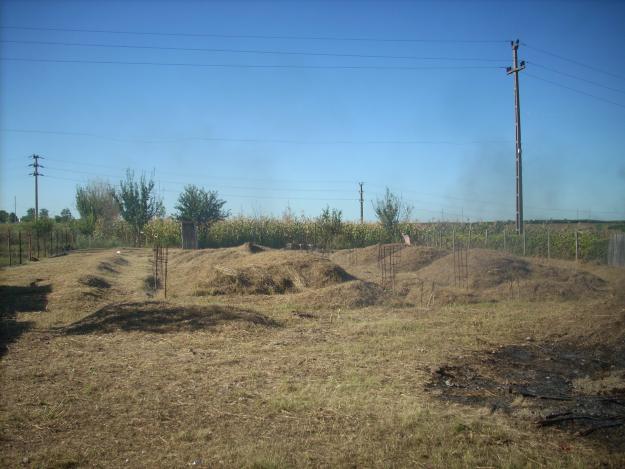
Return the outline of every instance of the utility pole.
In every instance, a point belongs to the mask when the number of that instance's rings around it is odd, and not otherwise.
[[[33,172],[29,174],[35,177],[35,221],[37,221],[39,213],[38,194],[38,177],[43,175],[37,170],[44,167],[39,164],[39,160],[44,158],[38,155],[34,154],[29,157],[33,159],[33,163],[28,165],[33,167]]]
[[[516,160],[516,230],[518,234],[522,234],[524,229],[523,223],[523,205],[522,182],[522,159],[521,136],[520,108],[519,85],[518,72],[525,69],[525,61],[521,61],[519,66],[518,59],[518,55],[519,39],[515,41],[511,41],[513,56],[513,66],[506,69],[508,75],[514,74],[515,113],[515,120]]]
[[[360,223],[363,224],[364,222],[364,195],[363,188],[364,182],[359,182],[359,191],[360,199],[359,197],[360,207]]]

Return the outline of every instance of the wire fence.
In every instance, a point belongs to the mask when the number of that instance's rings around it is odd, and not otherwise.
[[[8,266],[19,265],[38,260],[42,258],[53,257],[65,254],[69,251],[76,248],[76,233],[68,229],[54,229],[48,232],[44,232],[16,230],[9,229],[0,233],[0,265]]]
[[[288,221],[272,219],[231,219],[198,230],[198,243],[200,248],[217,248],[237,246],[247,242],[251,242],[274,248],[285,248],[296,245],[325,251],[360,248],[380,244],[404,242],[403,234],[409,237],[413,245],[428,246],[453,252],[455,246],[465,246],[470,249],[479,248],[503,251],[512,255],[587,261],[623,266],[625,235],[617,230],[609,229],[609,224],[581,225],[563,224],[527,225],[522,235],[517,234],[511,224],[502,222],[480,223],[401,223],[390,233],[377,223],[363,223],[345,222],[329,227],[313,220],[299,221]],[[127,246],[148,246],[150,240],[158,238],[163,246],[180,247],[182,243],[180,223],[173,220],[162,220],[144,232],[139,240],[129,234],[122,236],[90,236],[66,226],[56,227],[45,233],[9,225],[0,230],[0,265],[11,266],[25,263],[29,260],[55,256],[73,249],[88,248],[109,248]]]

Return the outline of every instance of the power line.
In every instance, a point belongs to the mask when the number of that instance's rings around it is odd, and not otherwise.
[[[539,64],[533,61],[526,61],[526,63],[530,64],[536,67],[542,68],[553,73],[554,73],[574,79],[613,91],[625,94],[625,90],[620,89],[611,87],[603,84],[577,76],[569,73],[563,72],[553,68]]]
[[[353,180],[340,180],[324,179],[320,180],[302,179],[264,179],[252,178],[230,177],[215,177],[214,174],[208,175],[200,173],[193,173],[192,177],[199,177],[204,180],[213,181],[236,181],[259,182],[266,182],[275,183],[279,182],[298,183],[313,183],[317,184],[321,183],[326,184],[353,184]],[[47,159],[50,161],[74,166],[77,165],[100,167],[122,171],[126,171],[128,168],[115,167],[106,165],[102,165],[91,163],[63,160],[48,157]],[[167,170],[167,174],[174,176],[189,177],[189,174],[176,173]],[[101,173],[96,174],[101,175]]]
[[[321,52],[293,51],[284,51],[249,49],[211,48],[175,47],[153,46],[120,44],[88,43],[61,42],[49,41],[0,40],[0,43],[28,44],[67,46],[86,47],[113,48],[155,50],[179,51],[202,52],[217,52],[236,53],[299,56],[312,56],[331,57],[354,58],[398,59],[446,61],[504,62],[502,59],[429,56],[399,55],[382,55],[360,54]]]
[[[246,195],[236,194],[220,193],[220,196],[225,197],[251,199],[286,200],[299,200],[322,201],[360,201],[356,198],[320,198],[280,196]],[[528,206],[527,208],[534,210],[543,210],[547,211],[575,213],[577,209],[551,208]],[[78,183],[83,183],[84,179],[69,178],[55,175],[46,175],[48,178]],[[592,209],[592,212],[604,214],[625,215],[625,212],[613,211],[604,211]],[[415,208],[415,210],[436,213],[440,210],[420,208]],[[464,213],[485,213],[484,211],[468,210],[464,209]],[[181,191],[168,189],[161,189],[165,192],[172,193],[178,193]],[[445,209],[456,209],[461,208],[456,206],[444,206]],[[447,213],[451,215],[460,215],[455,213]],[[411,203],[416,202],[413,200],[407,200]],[[467,199],[463,199],[457,198],[460,200],[470,201]],[[380,194],[371,194],[375,196]],[[444,198],[446,196],[439,196]],[[418,202],[422,203],[423,201]]]
[[[246,195],[238,194],[220,193],[221,198],[222,197],[254,199],[281,200],[296,200],[319,201],[349,201],[351,202],[359,200],[355,198],[336,198],[332,197],[328,198],[319,198],[295,196],[274,196],[254,194]],[[60,176],[46,176],[50,178],[80,183],[85,181],[79,179],[62,177]],[[161,189],[163,192],[174,193],[181,193],[177,190]]]
[[[550,80],[540,77],[530,73],[524,74],[528,77],[541,81],[581,94],[595,99],[607,103],[623,108],[625,108],[625,105],[610,100],[575,88]]]
[[[352,192],[348,190],[332,189],[320,189],[298,188],[257,187],[229,185],[218,184],[220,187],[228,189],[261,191],[276,191],[281,192],[285,191],[296,192],[328,192],[341,193]],[[85,171],[52,167],[48,166],[46,169],[48,170],[73,173],[94,176],[100,176],[114,178],[124,178],[120,175],[115,175],[98,173],[90,171]],[[159,181],[167,184],[188,185],[189,181],[177,181],[158,178]]]
[[[187,141],[204,141],[246,143],[288,144],[301,145],[378,145],[390,144],[407,145],[463,145],[486,144],[495,144],[510,143],[507,141],[500,140],[468,141],[462,142],[442,140],[307,140],[285,139],[251,138],[207,137],[193,136],[195,137],[184,137],[169,139],[156,140],[136,138],[123,138],[90,133],[58,131],[50,130],[28,129],[1,128],[0,132],[33,133],[59,135],[87,137],[129,143],[147,143],[156,144],[177,143]]]
[[[599,68],[579,61],[574,59],[568,58],[558,54],[539,48],[529,45],[523,42],[522,45],[528,48],[536,51],[559,59],[565,61],[569,62],[582,67],[611,76],[617,78],[621,79],[625,79],[625,77]]]
[[[293,65],[271,64],[213,64],[201,63],[171,62],[135,61],[99,60],[67,59],[52,59],[30,58],[6,57],[0,57],[1,61],[47,63],[86,64],[109,65],[160,66],[183,67],[218,68],[257,69],[304,69],[327,70],[331,69],[350,70],[399,70],[397,71],[422,70],[495,69],[506,68],[501,66],[472,65],[460,66],[389,66],[367,65]]]
[[[232,39],[304,40],[327,41],[377,42],[391,42],[408,43],[412,42],[431,43],[473,43],[477,44],[486,43],[505,43],[510,41],[501,39],[449,39],[427,38],[390,38],[323,36],[270,35],[203,33],[139,31],[96,29],[62,28],[36,27],[16,26],[2,26],[0,29],[39,31],[69,32],[90,33],[121,34],[146,36],[191,37],[206,37]]]

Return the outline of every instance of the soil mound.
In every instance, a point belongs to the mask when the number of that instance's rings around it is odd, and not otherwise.
[[[398,255],[397,272],[404,272],[416,271],[430,264],[446,254],[445,250],[424,246],[408,246],[400,245],[401,249]],[[331,256],[331,260],[342,266],[354,267],[368,269],[378,269],[379,245],[373,245],[367,247],[355,249],[349,249],[338,251]]]
[[[269,248],[264,247],[251,242],[247,242],[242,245],[241,245],[239,249],[243,251],[245,253],[254,254],[267,251]]]
[[[78,281],[83,285],[94,288],[103,289],[107,289],[111,287],[111,284],[105,279],[101,277],[93,275],[86,275],[79,278]]]
[[[374,283],[360,280],[355,280],[336,285],[330,286],[322,289],[312,290],[297,295],[296,301],[299,301],[309,307],[318,308],[360,308],[381,303],[387,297],[388,293],[378,285]]]
[[[105,306],[86,317],[61,330],[66,334],[72,335],[112,333],[119,331],[131,332],[136,331],[158,333],[192,332],[200,330],[210,330],[228,325],[238,327],[249,325],[253,326],[278,327],[279,323],[261,314],[251,310],[244,310],[226,306],[211,305],[207,306],[177,306],[162,302],[148,301],[110,304]]]
[[[308,289],[321,288],[355,279],[342,268],[327,259],[322,258],[312,253],[274,250],[255,245],[244,245],[237,248],[215,250],[197,251],[190,255],[184,253],[174,258],[170,264],[170,278],[177,278],[182,280],[178,286],[182,291],[201,296],[205,295],[260,294],[270,295],[299,292]],[[198,279],[191,282],[187,279]]]
[[[458,288],[454,279],[454,256],[449,254],[417,272],[418,278],[429,284],[435,283],[437,303],[496,301],[504,299],[525,299],[534,300],[557,299],[572,300],[599,294],[606,291],[607,283],[602,279],[588,272],[577,270],[572,266],[553,266],[532,258],[521,258],[500,252],[481,249],[472,249],[468,255],[468,288]]]

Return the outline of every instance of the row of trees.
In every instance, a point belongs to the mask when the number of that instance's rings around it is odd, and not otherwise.
[[[165,209],[162,200],[156,193],[154,180],[143,175],[137,178],[132,170],[128,170],[125,178],[115,187],[106,182],[93,181],[84,186],[76,187],[76,207],[80,215],[78,227],[83,234],[92,234],[96,232],[105,237],[111,234],[119,217],[129,225],[136,243],[141,239],[146,225],[153,219],[165,217]],[[215,221],[223,220],[229,216],[229,212],[223,209],[226,201],[220,199],[216,191],[207,191],[194,185],[187,185],[181,194],[175,207],[176,213],[172,216],[178,220],[194,221],[202,230]]]
[[[8,212],[4,210],[0,210],[0,223],[17,223],[18,221],[25,222],[31,222],[35,220],[35,208],[29,208],[26,214],[19,219],[14,212]],[[69,222],[73,220],[73,216],[71,212],[67,207],[61,211],[60,215],[54,216],[54,221],[61,223]],[[43,208],[39,210],[39,219],[51,219],[48,209]]]
[[[47,209],[40,209],[38,227],[32,226],[39,231],[50,231],[52,222],[69,223],[83,234],[91,236],[96,235],[102,239],[112,239],[119,236],[120,231],[125,232],[124,239],[132,238],[136,244],[146,235],[153,236],[154,223],[146,233],[146,227],[151,220],[163,218],[166,214],[163,202],[156,192],[154,179],[144,176],[136,177],[133,171],[128,170],[125,177],[117,187],[102,181],[92,181],[85,185],[76,187],[75,202],[79,216],[76,220],[69,209],[65,209],[52,220]],[[187,185],[179,196],[172,218],[176,220],[192,221],[197,225],[201,236],[206,234],[211,225],[230,217],[230,212],[224,208],[226,201],[219,198],[217,191],[209,191],[194,185]],[[374,211],[384,230],[392,237],[398,234],[398,228],[400,221],[409,219],[411,208],[387,189],[384,197],[373,204]],[[330,245],[332,239],[341,233],[343,220],[341,211],[327,206],[314,221],[318,228],[323,244]],[[0,222],[16,222],[17,217],[4,211],[0,211]],[[30,208],[25,216],[21,218],[23,222],[34,222],[35,210]]]

